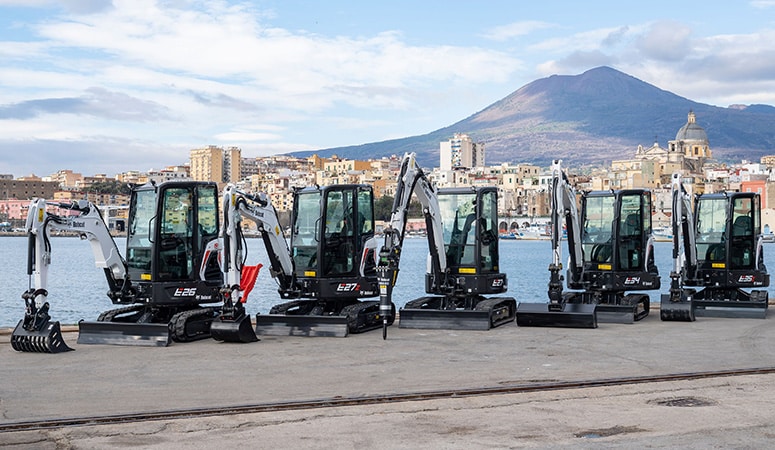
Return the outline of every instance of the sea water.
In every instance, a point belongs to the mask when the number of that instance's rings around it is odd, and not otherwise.
[[[89,242],[72,237],[55,237],[51,237],[52,259],[49,269],[48,296],[51,319],[66,324],[76,324],[80,319],[95,320],[101,312],[115,308],[107,296],[108,287],[103,269],[96,267]],[[500,268],[508,277],[508,293],[500,296],[512,296],[519,302],[547,302],[548,268],[552,255],[550,242],[543,240],[500,240]],[[27,237],[0,237],[0,327],[13,327],[24,316],[24,301],[20,295],[29,288],[31,281],[27,273]],[[399,308],[409,301],[424,295],[426,261],[428,254],[428,241],[424,238],[405,238],[400,263],[400,270],[393,293],[394,304]],[[269,263],[261,238],[247,239],[248,249],[246,264],[253,265],[260,263],[264,266],[248,299],[246,308],[251,315],[268,313],[272,306],[282,302],[277,291],[277,284],[269,274]],[[669,293],[672,243],[658,241],[655,245],[655,258],[663,284],[659,291],[642,291],[650,295],[652,303],[659,302],[661,293]],[[775,268],[775,247],[768,244],[764,246],[766,267]],[[123,251],[126,241],[119,237],[116,244]],[[563,264],[567,259],[567,244],[563,243]],[[775,287],[769,287],[769,295],[774,296]]]

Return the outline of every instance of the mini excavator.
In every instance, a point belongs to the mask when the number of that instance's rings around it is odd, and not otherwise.
[[[358,333],[380,328],[382,321],[378,300],[361,300],[379,295],[376,270],[378,241],[375,235],[372,186],[357,184],[314,186],[294,190],[291,230],[289,263],[285,263],[286,256],[277,240],[279,234],[262,232],[272,264],[272,274],[278,280],[280,297],[289,301],[272,306],[268,314],[256,314],[256,331],[258,335],[280,335],[345,337],[350,333]],[[249,202],[237,200],[242,212],[250,209]],[[393,305],[388,305],[391,312],[390,324],[395,314]]]
[[[265,196],[244,194],[229,186],[223,196],[224,221],[223,237],[220,232],[217,184],[208,182],[173,181],[136,187],[131,194],[125,258],[122,256],[98,208],[89,202],[50,203],[38,198],[30,203],[26,227],[29,237],[27,270],[32,287],[22,295],[26,305],[25,314],[12,333],[12,347],[19,351],[56,353],[72,350],[64,341],[59,322],[51,321],[47,277],[51,256],[50,231],[71,232],[90,242],[97,266],[105,270],[111,302],[122,307],[101,313],[96,321],[80,320],[78,343],[159,346],[208,338],[231,342],[254,342],[257,334],[280,334],[338,336],[380,327],[378,301],[362,302],[358,298],[378,296],[375,266],[377,241],[373,235],[373,203],[371,186],[347,185],[307,188],[296,192],[293,215],[295,226],[289,250],[273,207]],[[243,307],[260,267],[244,265],[244,244],[239,225],[242,215],[258,222],[282,299],[300,299],[273,307],[269,315],[258,315],[255,333]],[[47,210],[56,207],[70,213],[59,216]]]
[[[26,227],[29,239],[27,269],[32,287],[22,295],[26,306],[25,315],[12,334],[12,345],[15,350],[54,353],[70,350],[62,338],[59,323],[50,321],[47,276],[52,256],[50,234],[51,230],[75,233],[90,243],[97,267],[104,269],[109,289],[107,294],[113,303],[122,307],[101,313],[96,321],[79,321],[78,344],[104,344],[166,346],[171,339],[182,342],[209,337],[210,324],[217,314],[217,305],[205,306],[219,301],[219,291],[223,281],[216,254],[206,251],[216,245],[218,237],[218,192],[216,183],[175,181],[156,184],[151,183],[132,189],[127,230],[126,257],[122,256],[98,208],[86,200],[69,203],[49,203],[42,199],[33,199],[29,207]],[[47,211],[49,205],[69,213],[60,215]]]
[[[696,316],[747,318],[765,318],[768,306],[768,295],[766,290],[756,289],[746,292],[743,288],[759,288],[769,286],[769,275],[764,264],[762,238],[760,224],[760,197],[758,193],[742,192],[725,192],[699,195],[694,197],[694,214],[691,205],[691,199],[684,186],[680,174],[672,174],[671,188],[672,194],[673,268],[670,275],[671,280],[670,293],[661,295],[660,316],[663,321],[694,321]]]
[[[383,339],[387,338],[387,328],[393,307],[392,293],[397,277],[410,200],[414,192],[422,206],[428,232],[429,253],[425,283],[426,292],[431,295],[409,301],[400,311],[399,327],[406,328],[486,330],[514,320],[516,300],[510,297],[485,297],[485,295],[505,293],[507,289],[507,276],[499,271],[497,220],[497,188],[491,187],[436,189],[417,164],[414,153],[407,153],[402,160],[389,228],[384,231],[384,245],[380,248],[378,268],[380,293],[380,312],[383,318]]]
[[[648,294],[625,294],[626,291],[655,290],[660,289],[660,279],[654,259],[651,231],[651,199],[649,190],[637,189],[586,192],[581,195],[581,214],[579,219],[575,189],[571,186],[559,160],[555,160],[552,165],[551,211],[552,215],[551,240],[553,255],[549,268],[550,276],[548,291],[549,303],[519,303],[516,318],[518,326],[540,326],[596,328],[598,322],[633,323],[647,316],[651,307]],[[563,291],[563,282],[561,256],[562,224],[563,218],[566,226],[569,251],[569,263],[567,271],[567,284],[570,291]]]

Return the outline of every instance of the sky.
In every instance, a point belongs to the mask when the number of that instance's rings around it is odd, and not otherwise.
[[[576,75],[594,67],[609,66],[691,100],[724,107],[733,104],[775,104],[775,0],[707,2],[654,0],[647,2],[596,1],[443,0],[378,2],[271,0],[261,1],[185,0],[0,0],[0,174],[47,176],[66,168],[87,176],[156,169],[187,163],[190,149],[211,145],[241,147],[243,158],[360,144],[429,133],[468,117],[535,80],[555,74]]]

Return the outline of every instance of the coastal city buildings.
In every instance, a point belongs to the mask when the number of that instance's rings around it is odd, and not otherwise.
[[[285,213],[292,208],[292,190],[306,186],[351,183],[365,183],[373,186],[376,197],[393,196],[401,157],[397,155],[377,159],[359,160],[337,157],[275,155],[264,157],[244,157],[240,148],[209,145],[191,150],[187,163],[146,172],[128,171],[111,178],[103,174],[88,176],[66,169],[44,177],[0,175],[0,222],[12,221],[19,224],[26,218],[26,207],[33,196],[64,202],[85,199],[111,209],[111,214],[119,219],[128,202],[127,194],[98,192],[94,188],[112,180],[135,184],[187,179],[236,184],[242,191],[267,193],[278,212]],[[686,187],[696,194],[733,190],[761,193],[764,210],[762,223],[775,229],[775,155],[763,157],[759,163],[745,161],[729,166],[714,162],[709,138],[691,110],[684,125],[679,128],[674,139],[667,141],[664,148],[658,141],[647,147],[640,145],[630,151],[632,157],[613,160],[609,166],[581,174],[573,172],[572,161],[568,168],[572,183],[580,190],[623,189],[642,187],[652,189],[655,225],[665,225],[671,215],[670,178],[674,172],[681,172]],[[499,211],[507,227],[521,227],[549,214],[548,189],[551,178],[547,167],[517,162],[485,166],[485,144],[475,142],[469,135],[458,133],[439,143],[439,167],[426,168],[432,181],[439,187],[494,185],[499,188]]]

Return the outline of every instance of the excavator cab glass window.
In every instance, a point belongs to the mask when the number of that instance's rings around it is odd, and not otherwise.
[[[451,268],[457,268],[461,266],[475,266],[476,222],[476,193],[472,191],[464,193],[445,193],[441,191],[438,197],[443,230],[447,266]]]
[[[366,241],[374,236],[373,190],[362,188],[358,192],[358,198],[356,222],[356,242],[360,243],[357,253],[362,254]],[[364,275],[376,275],[376,265],[373,250],[369,250],[369,253],[365,256]]]
[[[326,276],[336,276],[352,273],[356,266],[355,261],[356,252],[355,248],[356,224],[355,189],[345,190],[327,190],[325,197],[325,218],[323,238],[321,244],[322,250],[321,254],[322,260],[322,274]]]
[[[160,280],[174,280],[189,279],[193,266],[194,205],[193,198],[193,190],[189,187],[167,187],[162,194],[162,208],[160,216],[159,261],[158,275]]]
[[[321,211],[320,192],[316,190],[311,192],[301,192],[296,194],[294,204],[294,211],[291,238],[292,256],[298,277],[303,276],[313,277],[317,275],[317,254],[319,235],[317,228],[321,220]]]
[[[479,238],[481,257],[481,261],[480,268],[482,272],[498,272],[498,238],[497,191],[487,191],[482,193],[480,204],[481,210],[481,216],[479,220]]]
[[[643,244],[644,228],[650,228],[650,223],[644,223],[644,201],[647,197],[638,193],[621,195],[621,209],[620,214],[618,251],[619,255],[619,267],[623,270],[639,270],[643,269]]]
[[[198,226],[194,233],[195,244],[194,267],[200,267],[203,254],[208,243],[214,239],[218,239],[219,229],[218,202],[219,196],[216,186],[212,185],[197,187],[197,222]],[[207,262],[206,279],[222,281],[222,274],[219,267],[216,254],[213,254]]]
[[[583,215],[582,248],[584,260],[597,264],[612,264],[614,251],[612,239],[612,234],[614,226],[615,196],[611,194],[602,196],[589,196],[584,199]]]
[[[152,257],[152,241],[155,230],[156,210],[156,192],[152,189],[145,189],[132,192],[130,203],[130,211],[127,236],[127,265],[130,270],[137,270],[150,278]]]
[[[758,206],[754,208],[754,204],[758,199],[758,197],[734,197],[732,212],[732,222],[730,242],[730,269],[746,269],[754,267],[754,237],[758,234],[759,226],[759,218],[755,211],[758,211]]]
[[[696,244],[698,261],[708,261],[712,264],[714,263],[724,265],[726,261],[726,254],[725,239],[728,209],[728,199],[725,197],[719,197],[703,198],[702,196],[697,199],[696,228]]]

